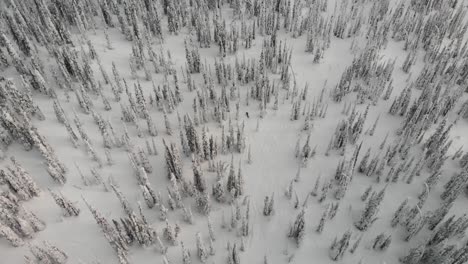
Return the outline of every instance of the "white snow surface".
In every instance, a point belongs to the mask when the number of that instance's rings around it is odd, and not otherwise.
[[[427,238],[426,228],[409,242],[403,241],[404,231],[400,228],[390,228],[390,218],[401,202],[408,197],[414,204],[428,174],[425,170],[411,185],[401,182],[389,184],[376,222],[364,235],[361,244],[354,255],[347,252],[343,261],[333,262],[328,256],[328,249],[334,239],[350,229],[353,233],[351,243],[361,234],[353,224],[361,215],[364,204],[359,197],[371,183],[376,191],[388,185],[385,181],[376,184],[374,179],[356,172],[335,218],[326,222],[322,235],[314,231],[323,212],[330,202],[336,202],[331,193],[323,203],[318,203],[318,197],[310,197],[306,207],[306,235],[300,248],[286,235],[300,210],[294,208],[295,197],[288,199],[283,195],[291,180],[295,177],[299,164],[294,155],[297,139],[304,143],[308,133],[302,130],[303,120],[290,121],[291,101],[285,99],[285,91],[280,89],[280,102],[278,111],[269,104],[264,118],[260,119],[258,132],[256,128],[259,117],[258,102],[251,100],[249,106],[244,102],[249,86],[241,86],[240,120],[235,120],[235,110],[230,112],[233,122],[245,123],[247,146],[251,146],[253,163],[247,164],[247,151],[241,154],[234,154],[234,165],[241,163],[245,181],[245,194],[239,201],[246,199],[250,202],[251,234],[245,239],[246,249],[241,255],[241,263],[262,263],[266,254],[270,264],[284,263],[359,263],[398,263],[398,258]],[[37,233],[30,243],[47,240],[69,254],[69,263],[91,263],[97,259],[101,263],[118,263],[115,254],[84,203],[82,197],[101,212],[108,220],[126,216],[114,192],[105,192],[101,186],[84,186],[75,166],[79,165],[84,174],[90,175],[90,169],[97,166],[86,152],[82,143],[78,148],[73,148],[64,127],[56,120],[51,100],[45,95],[35,94],[34,98],[46,117],[44,121],[34,120],[34,124],[55,150],[58,157],[68,168],[68,182],[63,186],[56,185],[48,175],[38,151],[26,151],[17,143],[9,147],[6,156],[15,156],[43,190],[42,195],[22,204],[47,223],[46,230]],[[337,83],[344,69],[359,51],[350,49],[352,39],[332,39],[330,48],[325,51],[324,60],[314,65],[312,56],[305,52],[305,36],[294,38],[282,31],[277,38],[285,41],[293,47],[292,66],[297,84],[301,88],[309,82],[308,101],[318,97],[324,85],[330,91]],[[311,147],[317,146],[317,153],[301,171],[301,180],[293,185],[301,204],[312,189],[318,176],[324,181],[332,178],[342,156],[332,150],[329,156],[323,155],[339,121],[346,117],[341,112],[345,103],[353,102],[355,97],[353,92],[340,103],[333,102],[326,93],[328,112],[325,119],[312,120]],[[397,59],[393,76],[395,89],[390,99],[371,106],[364,130],[368,129],[380,114],[379,124],[373,136],[362,135],[359,141],[363,141],[359,161],[369,146],[372,150],[372,155],[379,152],[378,146],[389,132],[389,143],[396,137],[395,132],[402,121],[401,117],[387,114],[391,103],[408,82],[416,77],[423,64],[420,58],[412,69],[411,77],[400,69],[406,54],[402,49],[403,43],[390,41],[382,59]],[[100,172],[105,179],[111,174],[135,210],[141,201],[147,220],[160,234],[166,223],[160,220],[158,208],[148,209],[145,204],[125,150],[116,147],[112,151],[115,165],[104,165]],[[102,29],[88,35],[96,49],[108,74],[112,73],[111,62],[115,63],[122,77],[128,81],[129,87],[134,88],[128,64],[131,45],[115,27],[109,30],[113,49],[108,50]],[[162,139],[180,145],[176,111],[168,115],[175,133],[166,136],[162,112],[152,108],[150,113],[157,127],[159,135],[155,139],[160,154],[149,158],[154,171],[148,175],[151,185],[165,197],[167,186],[171,183],[167,179]],[[240,237],[234,229],[220,227],[223,212],[229,224],[232,206],[212,201],[211,217],[217,238],[215,242],[216,256],[209,256],[208,263],[224,263],[227,257],[227,242],[240,244]],[[193,263],[200,263],[196,255],[195,233],[200,232],[207,246],[209,237],[206,217],[197,213],[193,199],[184,199],[185,205],[191,207],[194,214],[194,225],[184,223],[181,209],[169,212],[170,223],[178,222],[182,229],[179,239],[190,250]],[[102,138],[92,116],[80,113],[74,95],[68,103],[63,92],[59,91],[57,95],[69,119],[73,119],[73,110],[77,112],[99,155],[105,160]],[[163,47],[171,51],[174,67],[178,72],[185,63],[184,38],[189,34],[185,28],[176,36],[167,34]],[[460,166],[449,158],[443,168],[442,182],[431,193],[422,211],[435,210],[441,203],[442,186]],[[64,217],[46,189],[58,190],[77,204],[82,211],[78,217]],[[162,263],[162,256],[154,246],[146,248],[134,246],[130,250],[130,262],[141,264]],[[27,245],[17,248],[10,246],[6,240],[0,239],[0,263],[22,263],[24,255],[29,255]],[[95,109],[104,117],[111,120],[118,135],[123,132],[120,104],[111,100],[112,111],[105,111],[100,98],[93,98]],[[461,119],[450,133],[454,142],[448,153],[452,154],[461,146],[468,151],[468,123]],[[182,115],[193,112],[192,103],[196,92],[189,92],[184,81],[179,79],[184,100],[177,110]],[[381,231],[392,235],[393,240],[389,249],[383,252],[371,250],[371,242]],[[258,36],[250,50],[241,49],[236,56],[258,58],[263,38]],[[266,218],[262,213],[264,196],[275,194],[275,214]],[[203,60],[212,65],[215,58],[219,58],[217,45],[199,50]],[[167,257],[171,263],[182,263],[181,246],[169,246]],[[465,195],[461,195],[450,212],[459,215],[467,212]],[[135,146],[145,148],[146,130],[143,138],[137,137],[135,127],[128,128]],[[192,181],[191,160],[183,155],[183,176]],[[144,73],[139,71],[139,80],[147,96],[152,90],[151,82],[144,80]],[[217,175],[207,171],[208,163],[204,162],[202,167],[210,189]],[[221,137],[221,128],[215,122],[208,122],[209,133]],[[152,74],[155,84],[162,83],[162,74]],[[219,160],[230,162],[231,154],[218,156]],[[201,75],[193,74],[198,86],[203,84]],[[106,96],[112,98],[110,87],[105,85]],[[95,61],[95,77],[102,79]],[[358,111],[364,111],[367,104],[358,105]],[[6,72],[15,82],[18,78],[12,73]],[[235,55],[227,55],[226,61],[234,60]],[[349,147],[346,154],[352,155],[354,147]],[[9,159],[3,159],[0,166],[5,166]],[[140,124],[144,129],[147,125],[140,118]],[[231,10],[226,7],[225,14],[230,16]],[[412,153],[421,153],[421,149],[415,148]],[[154,42],[155,49],[162,44]],[[246,117],[245,112],[249,112],[250,118]],[[280,75],[272,75],[276,80]],[[124,94],[122,101],[127,102]]]

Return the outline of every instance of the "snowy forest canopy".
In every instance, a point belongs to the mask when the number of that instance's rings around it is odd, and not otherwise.
[[[349,263],[460,264],[468,262],[468,99],[468,1],[458,0],[43,0],[5,0],[0,5],[0,262],[36,264],[227,263]]]

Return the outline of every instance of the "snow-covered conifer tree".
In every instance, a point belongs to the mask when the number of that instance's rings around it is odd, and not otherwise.
[[[384,197],[385,192],[386,188],[385,188],[380,191],[380,192],[376,194],[371,196],[366,204],[366,206],[362,215],[359,221],[355,223],[355,226],[360,230],[367,230],[372,223],[376,220],[376,216],[379,210],[380,203],[381,203]]]
[[[52,191],[50,191],[51,194],[53,198],[57,205],[63,209],[65,217],[66,216],[78,216],[80,213],[80,209],[72,202],[65,197],[60,193],[56,193]]]
[[[298,214],[294,223],[290,228],[288,235],[289,237],[293,238],[297,245],[300,246],[300,245],[305,234],[305,218],[304,220],[305,214],[305,209],[302,209],[300,213]]]
[[[183,264],[191,264],[191,256],[190,252],[186,249],[183,242],[181,242],[182,254],[182,256]]]
[[[206,263],[208,256],[208,252],[202,240],[200,231],[199,233],[198,231],[196,235],[197,253],[199,258],[202,263]]]

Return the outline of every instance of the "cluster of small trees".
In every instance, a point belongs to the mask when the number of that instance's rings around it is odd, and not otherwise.
[[[30,251],[34,258],[32,258],[25,256],[25,263],[30,264],[41,263],[66,264],[69,256],[62,250],[46,241],[43,241],[43,246],[33,245],[29,246]]]
[[[87,205],[94,218],[104,234],[105,238],[107,239],[109,243],[116,252],[119,263],[124,264],[129,263],[128,256],[128,246],[127,242],[113,225],[100,213],[96,210],[93,206],[86,202]]]
[[[29,239],[33,238],[34,234],[45,229],[45,223],[41,220],[32,212],[26,209],[21,205],[20,200],[15,194],[9,191],[6,191],[0,194],[0,236],[6,239],[12,245],[16,247],[21,246],[25,243],[23,239]]]
[[[349,115],[348,119],[340,121],[336,128],[335,133],[332,137],[328,147],[327,152],[331,149],[335,149],[340,151],[343,155],[346,148],[348,142],[352,144],[356,143],[363,131],[364,127],[364,122],[366,121],[369,109],[369,105],[363,113],[358,113],[355,108]]]
[[[40,195],[40,190],[36,183],[28,172],[18,163],[14,157],[11,157],[12,166],[8,165],[5,170],[0,170],[0,182],[4,184],[8,187],[9,192],[13,194],[19,199],[25,201],[29,200]]]
[[[467,225],[467,219],[465,215],[456,219],[452,216],[445,221],[441,223],[437,229],[426,242],[421,243],[419,246],[413,248],[405,255],[400,258],[400,261],[405,264],[426,263],[442,263],[446,262],[453,263],[462,263],[467,261],[467,253],[468,248],[464,245],[458,246],[448,243],[449,240],[458,234],[465,232]]]

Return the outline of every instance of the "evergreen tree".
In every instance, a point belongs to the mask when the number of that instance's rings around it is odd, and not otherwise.
[[[166,159],[166,163],[168,170],[168,177],[172,176],[170,175],[173,174],[179,181],[182,177],[182,170],[179,152],[175,144],[171,143],[169,147],[163,139],[163,143],[166,150],[166,156],[165,154]]]
[[[205,192],[206,188],[206,181],[203,175],[198,156],[193,155],[192,158],[192,166],[194,178],[194,185],[198,192],[203,193],[201,192]]]
[[[325,223],[329,215],[330,207],[331,206],[327,206],[327,207],[323,213],[320,220],[319,225],[318,225],[316,230],[318,233],[322,233]]]
[[[403,215],[404,217],[405,210],[407,210],[407,205],[409,200],[407,199],[405,199],[400,205],[398,208],[395,212],[393,217],[391,221],[391,226],[394,227],[399,223],[401,222]]]
[[[1,223],[0,224],[0,237],[2,237],[6,239],[12,246],[17,247],[22,246],[24,243],[23,239],[15,232],[8,226]]]
[[[177,239],[177,235],[176,231],[173,226],[169,224],[168,220],[166,218],[166,226],[163,231],[164,237],[171,245],[176,245],[178,244]],[[181,244],[183,248],[183,243],[181,243]]]
[[[183,242],[181,242],[182,254],[182,256],[183,264],[191,264],[191,256],[190,252],[186,249]]]
[[[352,234],[351,231],[347,231],[340,240],[336,241],[336,238],[335,240],[332,244],[329,250],[329,255],[332,260],[336,261],[342,259],[344,254],[348,248],[349,246],[350,239]]]
[[[417,247],[410,250],[408,254],[409,255],[403,256],[405,257],[400,258],[400,262],[401,262],[404,264],[418,264],[423,255],[425,250],[425,246],[426,245],[422,244]]]
[[[206,263],[208,256],[208,252],[202,240],[200,232],[199,231],[196,235],[196,240],[198,257],[199,257],[201,262],[204,263]]]
[[[50,191],[51,194],[53,198],[57,205],[63,209],[65,217],[66,216],[78,216],[80,213],[80,209],[73,203],[61,194],[62,193],[58,194],[54,192]]]
[[[305,221],[304,217],[305,213],[305,209],[302,209],[300,213],[298,214],[294,223],[290,228],[288,235],[288,237],[289,237],[293,238],[297,245],[299,247],[301,243],[305,234]]]
[[[195,197],[196,203],[197,208],[199,212],[205,215],[208,215],[211,210],[211,203],[209,198],[209,194],[206,192],[197,192]]]
[[[366,206],[360,220],[354,224],[359,230],[367,230],[377,218],[376,218],[379,208],[378,208],[382,200],[383,200],[386,188],[384,188],[377,194],[371,196],[366,204]]]

